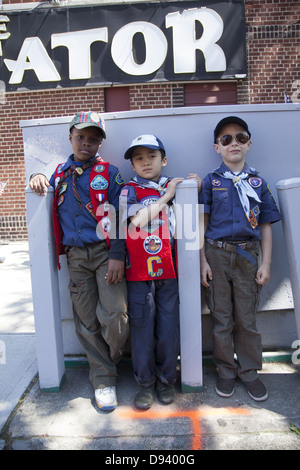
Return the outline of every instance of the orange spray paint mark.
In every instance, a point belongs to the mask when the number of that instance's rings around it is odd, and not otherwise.
[[[243,415],[245,416],[251,414],[248,410],[241,408],[221,408],[213,409],[209,408],[202,410],[186,410],[182,411],[178,410],[161,410],[157,411],[149,410],[145,412],[139,412],[129,409],[119,409],[118,415],[124,419],[146,419],[150,420],[155,419],[159,420],[160,419],[180,418],[185,417],[191,420],[193,433],[193,441],[191,450],[202,450],[202,433],[201,418],[214,415]]]

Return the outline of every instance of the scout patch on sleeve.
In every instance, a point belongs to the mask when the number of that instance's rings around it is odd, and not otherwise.
[[[120,173],[118,173],[115,179],[116,183],[119,185],[123,185],[124,183],[124,181]]]

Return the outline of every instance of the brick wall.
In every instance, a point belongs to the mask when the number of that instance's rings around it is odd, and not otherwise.
[[[246,0],[246,16],[248,51],[249,85],[249,103],[282,103],[285,89],[290,97],[293,90],[293,83],[300,78],[300,0],[289,1],[285,0]]]
[[[277,103],[284,102],[284,90],[292,97],[293,86],[300,77],[300,1],[270,0],[245,0],[249,75],[246,80],[237,82],[238,103]],[[0,146],[1,150],[0,167],[0,181],[9,181],[4,193],[0,198],[0,239],[23,240],[27,238],[26,218],[24,189],[26,185],[25,177],[22,135],[19,125],[19,120],[71,115],[82,109],[96,109],[101,112],[105,111],[105,96],[104,89],[99,87],[48,91],[7,93],[4,104],[0,106]],[[160,108],[184,105],[184,84],[143,84],[129,87],[130,109]],[[27,2],[20,0],[3,0],[3,4]]]

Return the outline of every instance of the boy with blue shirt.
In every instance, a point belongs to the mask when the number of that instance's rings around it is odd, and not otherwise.
[[[129,334],[126,283],[124,276],[125,242],[119,238],[117,231],[118,227],[119,197],[123,183],[118,168],[102,160],[98,153],[103,140],[106,136],[104,120],[98,112],[79,112],[71,121],[69,137],[74,152],[65,163],[58,165],[49,182],[43,174],[32,175],[30,182],[31,189],[41,195],[46,193],[47,187],[52,186],[55,190],[53,206],[53,220],[57,251],[57,259],[59,268],[59,254],[66,254],[70,278],[69,287],[72,301],[75,326],[77,335],[86,353],[90,367],[90,380],[95,390],[96,404],[103,410],[112,410],[117,406],[116,387],[117,374],[116,365],[123,353]]]
[[[234,392],[235,381],[238,376],[244,384],[251,398],[259,402],[267,399],[268,393],[263,383],[259,379],[256,371],[262,368],[262,353],[261,338],[256,328],[255,315],[258,305],[261,286],[269,282],[272,247],[272,231],[271,224],[282,219],[266,182],[254,168],[250,168],[244,161],[251,144],[251,134],[245,121],[235,116],[231,116],[221,120],[217,125],[214,132],[214,149],[221,155],[223,162],[220,167],[207,175],[204,180],[200,201],[204,205],[205,244],[201,251],[201,282],[206,288],[208,306],[211,312],[213,321],[213,353],[218,372],[216,387],[217,394],[223,397],[230,397]],[[238,357],[235,361],[234,354]]]
[[[162,176],[162,170],[167,164],[165,149],[160,139],[153,135],[142,135],[134,139],[125,154],[125,159],[129,159],[136,174],[122,189],[120,201],[125,229],[128,258],[126,274],[128,293],[128,309],[130,322],[131,354],[134,375],[139,387],[134,400],[135,407],[141,410],[148,410],[153,402],[155,384],[159,401],[164,404],[172,403],[174,399],[174,385],[176,381],[176,369],[179,350],[179,305],[177,276],[174,261],[174,218],[171,205],[177,185],[183,178],[172,179]]]

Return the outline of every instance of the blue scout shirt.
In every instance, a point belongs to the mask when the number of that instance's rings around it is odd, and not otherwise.
[[[281,217],[267,183],[265,180],[258,176],[258,172],[253,168],[249,168],[246,163],[242,171],[249,174],[248,182],[249,182],[261,201],[261,204],[250,197],[250,208],[257,221],[257,225],[253,228],[246,217],[238,196],[237,191],[231,179],[225,179],[222,175],[225,171],[230,171],[223,162],[220,167],[210,173],[204,178],[202,191],[200,195],[200,203],[204,205],[204,212],[209,214],[209,223],[205,236],[215,240],[219,239],[236,241],[249,240],[261,240],[259,225],[266,223],[273,223],[281,219]]]
[[[92,168],[87,168],[77,180],[77,189],[82,202],[82,207],[79,207],[78,203],[73,194],[72,183],[72,175],[66,179],[67,187],[63,193],[64,199],[63,203],[58,208],[58,214],[63,233],[63,245],[68,246],[75,246],[82,247],[99,241],[101,236],[100,229],[96,233],[97,221],[88,210],[86,206],[91,200],[89,186],[90,172]],[[108,191],[109,203],[114,206],[118,217],[119,207],[119,196],[123,181],[120,176],[118,168],[110,164],[109,167],[109,173],[110,183]],[[116,240],[112,239],[109,257],[115,259],[124,260],[125,252],[125,244],[124,240]],[[82,166],[84,162],[75,162],[72,154],[61,168],[65,171],[72,165]],[[49,181],[51,186],[55,189],[54,172]]]

